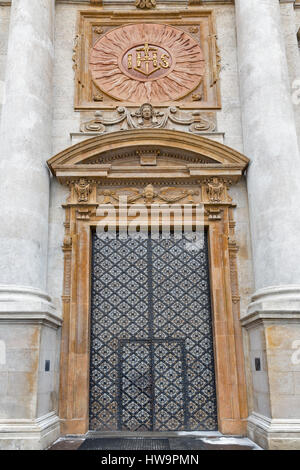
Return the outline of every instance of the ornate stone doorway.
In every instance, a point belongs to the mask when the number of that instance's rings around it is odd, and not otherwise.
[[[191,247],[188,239],[175,237],[174,233],[164,239],[161,234],[155,238],[150,233],[142,238],[100,238],[94,231],[93,244],[91,313],[90,405],[90,430],[150,431],[218,430],[214,364],[214,357],[210,295],[207,233],[203,233],[203,240],[199,240],[199,247]]]
[[[132,210],[127,222],[132,221],[139,204],[149,206],[160,203],[181,208],[187,204],[190,208],[190,220],[193,226],[199,205],[204,208],[203,226],[207,234],[207,251],[210,275],[211,324],[214,349],[218,430],[225,434],[244,434],[246,429],[247,406],[242,339],[239,315],[239,300],[236,256],[237,250],[234,233],[235,224],[233,216],[235,205],[229,194],[229,188],[239,180],[248,162],[248,158],[221,144],[192,134],[162,129],[141,129],[112,133],[87,140],[60,153],[48,162],[50,169],[60,183],[68,185],[70,189],[69,197],[64,206],[66,212],[64,249],[64,284],[60,395],[60,410],[62,434],[85,434],[89,429],[92,385],[90,370],[90,361],[94,346],[91,342],[93,299],[91,295],[93,233],[112,207],[118,221],[120,217],[120,198],[127,195],[127,209]],[[126,348],[133,348],[133,356],[139,354],[142,347],[150,350],[148,357],[155,358],[160,346],[150,336],[151,342],[122,342],[122,367],[126,367]],[[178,335],[173,342],[165,342],[164,347],[173,348],[174,364],[182,368],[182,337]],[[187,427],[194,429],[204,426],[199,406],[197,421],[192,422],[187,411],[183,413],[182,420],[173,426],[178,428]],[[125,416],[119,414],[119,423],[114,423],[115,429],[128,425]],[[192,326],[193,334],[202,333],[200,324],[198,330]],[[167,428],[173,428],[171,421],[167,419]],[[197,380],[201,380],[201,369],[197,375]],[[177,320],[168,323],[173,327]],[[150,427],[156,424],[149,419]],[[143,224],[148,225],[148,215]],[[117,417],[119,399],[115,413]],[[160,429],[165,425],[161,420]],[[102,401],[106,397],[103,390]],[[212,420],[209,426],[215,427]]]

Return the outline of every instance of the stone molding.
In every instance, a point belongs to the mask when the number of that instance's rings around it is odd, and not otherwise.
[[[300,317],[300,285],[287,285],[285,286],[274,286],[258,290],[252,297],[248,309],[247,313],[241,320],[243,326],[250,327],[258,323],[267,322],[281,321],[292,323],[294,322],[299,323]]]
[[[36,301],[37,299],[41,301],[41,300],[45,302],[51,303],[51,297],[45,292],[39,289],[26,286],[6,285],[0,285],[0,302],[6,301],[9,302],[17,300],[24,300],[25,295],[27,300]]]
[[[191,6],[198,6],[214,4],[233,4],[235,0],[159,0],[159,2],[156,0],[158,9],[161,5],[173,7],[180,7],[188,5]],[[135,0],[72,0],[71,2],[68,0],[56,0],[56,3],[61,4],[70,4],[74,3],[91,5],[97,7],[104,5],[105,6],[123,5],[126,4],[130,8],[135,7]],[[0,0],[0,6],[11,6],[11,0]],[[296,0],[280,0],[281,3],[294,3]],[[300,7],[300,4],[295,3],[295,7]]]
[[[49,446],[52,442],[58,438],[60,434],[60,420],[54,411],[36,419],[0,419],[0,450],[16,450],[20,449],[25,450],[42,450]]]
[[[58,328],[62,323],[62,319],[58,315],[49,295],[41,290],[24,286],[4,285],[0,285],[0,322],[37,323],[45,324],[54,328]]]
[[[89,180],[102,181],[103,179],[110,180],[114,177],[129,178],[128,168],[116,165],[116,161],[125,157],[124,153],[129,154],[145,148],[155,150],[163,148],[167,150],[161,152],[160,159],[170,157],[185,161],[185,169],[175,165],[172,170],[173,177],[183,181],[192,177],[207,179],[211,177],[230,178],[233,183],[237,182],[240,178],[248,164],[249,160],[242,154],[218,142],[207,139],[199,135],[167,129],[131,129],[97,136],[79,143],[59,153],[48,161],[48,165],[52,173],[62,183],[77,180],[83,177]],[[167,173],[170,178],[170,166],[166,169],[161,167],[147,168],[147,179],[153,177],[158,181],[158,174],[163,178]],[[141,165],[136,165],[130,172],[131,178],[145,178],[145,169],[141,170]]]
[[[300,441],[300,419],[273,419],[255,412],[253,412],[248,418],[248,433],[249,437],[265,449],[274,450],[298,450]]]
[[[300,437],[300,418],[296,419],[288,418],[290,419],[273,419],[260,414],[255,412],[254,412],[248,417],[248,422],[257,425],[262,429],[269,432],[275,433],[288,432],[299,433],[299,439]]]

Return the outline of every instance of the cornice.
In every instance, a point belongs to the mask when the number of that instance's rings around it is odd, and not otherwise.
[[[136,130],[119,131],[107,135],[99,136],[86,140],[66,149],[50,159],[47,164],[53,172],[57,163],[74,164],[83,163],[86,159],[112,149],[132,148],[134,147],[138,148],[143,145],[148,146],[162,146],[175,149],[183,149],[187,151],[212,158],[216,163],[235,164],[239,164],[241,169],[245,169],[249,163],[249,159],[237,151],[218,142],[210,140],[202,136],[190,134],[184,132],[165,129],[140,129]]]

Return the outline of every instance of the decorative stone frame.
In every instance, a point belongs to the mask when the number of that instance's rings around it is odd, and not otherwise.
[[[144,102],[133,103],[115,99],[104,93],[93,80],[88,66],[90,51],[94,43],[106,33],[112,29],[130,24],[149,23],[166,24],[186,32],[198,42],[203,50],[206,66],[206,70],[202,81],[197,88],[192,90],[184,97],[175,101],[167,101],[163,103],[155,103],[163,107],[174,105],[181,109],[198,109],[214,110],[221,109],[220,75],[221,65],[220,51],[218,46],[214,10],[193,8],[185,10],[144,10],[110,11],[99,9],[78,12],[77,31],[74,42],[73,57],[75,76],[75,95],[74,106],[76,111],[84,111],[102,109],[110,110],[122,106],[133,107]],[[203,98],[196,98],[203,94]]]
[[[48,165],[60,183],[70,185],[70,196],[66,204],[65,236],[63,245],[64,257],[63,321],[62,334],[60,393],[60,412],[62,434],[85,434],[89,428],[90,297],[91,263],[91,233],[100,218],[95,214],[99,203],[98,186],[112,185],[118,188],[144,187],[150,183],[159,186],[175,186],[178,192],[183,187],[199,187],[199,202],[203,202],[205,209],[205,225],[208,231],[213,326],[219,431],[225,434],[242,435],[246,433],[247,404],[242,337],[239,315],[239,300],[236,256],[238,249],[234,236],[235,223],[233,217],[234,205],[228,193],[229,185],[237,182],[241,177],[248,163],[248,158],[221,144],[202,137],[177,131],[161,129],[147,129],[117,132],[84,141],[66,150],[49,160]],[[77,188],[80,180],[81,188]],[[195,202],[189,201],[195,207]]]

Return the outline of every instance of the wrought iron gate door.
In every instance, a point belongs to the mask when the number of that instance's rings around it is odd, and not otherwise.
[[[185,240],[172,237],[168,239],[100,239],[94,233],[93,241],[92,299],[91,318],[90,417],[90,430],[164,431],[187,430],[217,430],[217,410],[215,385],[207,242],[206,235],[203,248],[197,251],[186,250]]]

